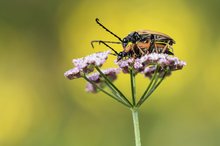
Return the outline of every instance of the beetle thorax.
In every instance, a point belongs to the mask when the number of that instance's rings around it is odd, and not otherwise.
[[[136,44],[134,43],[138,42],[142,41],[141,42],[145,41],[150,38],[150,35],[148,34],[139,34],[139,33],[135,31],[136,32],[131,32],[129,35],[128,33],[128,37],[127,35],[123,40],[122,44],[124,49],[125,49],[126,46],[130,43]]]

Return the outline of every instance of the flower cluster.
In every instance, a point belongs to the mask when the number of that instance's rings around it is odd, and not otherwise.
[[[95,53],[85,57],[76,59],[73,59],[73,63],[75,67],[69,70],[64,73],[64,76],[71,80],[74,79],[83,77],[88,80],[86,87],[86,91],[96,93],[98,90],[98,88],[102,88],[106,85],[105,80],[104,80],[102,75],[98,72],[90,74],[89,73],[93,72],[96,67],[100,67],[104,64],[108,57],[108,55],[110,52],[111,51],[107,51],[105,52],[101,52]],[[110,69],[102,70],[101,71],[104,76],[105,76],[112,82],[117,79],[117,74],[122,70],[119,68],[108,68]]]
[[[85,57],[77,59],[73,59],[73,64],[80,69],[81,69],[86,72],[91,72],[90,69],[88,71],[87,68],[88,68],[91,66],[93,67],[94,65],[100,67],[104,64],[108,57],[108,55],[110,52],[111,51],[107,51],[105,52],[101,52],[95,53]]]
[[[117,79],[117,75],[122,69],[122,72],[126,74],[131,72],[130,71],[132,70],[134,74],[141,73],[150,78],[155,74],[155,72],[159,73],[159,77],[163,77],[163,76],[166,70],[167,71],[165,75],[167,76],[171,74],[172,71],[178,70],[183,68],[186,64],[185,62],[180,60],[176,57],[165,54],[159,54],[155,53],[147,54],[143,56],[140,58],[132,58],[124,59],[119,61],[115,61],[115,63],[120,67],[118,68],[111,68],[104,70],[98,70],[98,72],[90,74],[90,73],[94,71],[95,68],[99,68],[104,64],[107,59],[110,52],[111,51],[107,51],[105,52],[101,52],[95,53],[85,57],[76,59],[73,59],[74,68],[67,71],[63,74],[69,79],[74,79],[82,77],[86,79],[88,81],[86,87],[86,91],[89,92],[95,93],[100,90],[97,89],[103,88],[106,84],[106,79],[103,78],[103,74],[105,76],[112,82]]]
[[[133,58],[129,58],[125,60],[121,60],[115,63],[122,69],[122,71],[125,73],[129,73],[129,69],[134,69],[135,73],[135,74],[140,73],[144,74],[145,76],[150,77],[153,75],[156,70],[157,67],[155,66],[159,66],[159,71],[161,71],[161,72],[168,68],[170,72],[173,71],[178,70],[183,68],[186,64],[185,62],[178,59],[177,57],[168,55],[169,54],[162,54],[152,53],[150,54],[144,55],[143,57],[135,59]],[[168,73],[167,75],[169,75]]]
[[[72,79],[80,78],[81,76],[80,69],[76,67],[74,68],[69,70],[64,73],[64,76],[71,80]]]
[[[95,66],[100,67],[104,64],[108,57],[108,55],[110,52],[111,51],[107,51],[105,52],[101,52],[95,53],[85,57],[76,59],[73,59],[73,63],[75,67],[75,68],[69,70],[64,73],[64,76],[71,80],[72,79],[80,78],[81,77],[85,74],[87,74],[94,71]]]

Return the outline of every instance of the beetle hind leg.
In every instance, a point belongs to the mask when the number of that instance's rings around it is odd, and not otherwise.
[[[149,53],[153,53],[154,52],[159,53],[158,47],[156,45],[155,36],[153,35],[152,34],[150,40]]]
[[[169,49],[168,45],[169,46],[170,41],[169,39],[167,43],[164,44],[166,44],[162,51],[163,54],[167,49],[168,47]]]

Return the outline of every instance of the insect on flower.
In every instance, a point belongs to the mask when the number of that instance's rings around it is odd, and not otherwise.
[[[149,30],[144,30],[136,31],[132,32],[122,39],[118,36],[112,32],[102,24],[100,23],[98,18],[96,18],[96,23],[108,32],[117,38],[120,42],[108,41],[97,40],[91,41],[91,44],[93,48],[95,48],[94,47],[93,43],[98,42],[99,44],[102,43],[113,51],[117,57],[118,61],[126,57],[140,58],[142,56],[146,54],[153,53],[163,53],[171,55],[175,55],[173,53],[172,45],[176,43],[175,42],[171,37],[163,33]],[[124,50],[118,53],[115,49],[114,49],[108,45],[108,43],[121,44],[122,44],[123,49]]]
[[[81,78],[85,79],[87,82],[86,87],[86,91],[92,93],[98,93],[99,91],[110,97],[114,100],[120,103],[131,110],[133,119],[134,130],[135,138],[135,146],[141,146],[140,132],[138,115],[138,111],[140,107],[152,94],[158,87],[166,77],[170,75],[174,71],[182,69],[186,64],[186,62],[182,61],[173,55],[162,53],[151,53],[143,55],[139,58],[129,57],[121,59],[115,62],[118,66],[117,68],[113,68],[101,69],[101,66],[105,63],[108,58],[110,51],[108,51],[95,53],[78,59],[73,59],[74,68],[67,71],[64,74],[65,77],[71,80]],[[120,72],[122,72],[125,74],[130,74],[131,98],[128,98],[113,82],[117,79]],[[136,93],[140,89],[137,89],[135,78],[138,73],[142,74],[150,79],[149,83],[146,87],[142,95],[143,96],[138,97]],[[125,85],[127,84],[124,80],[123,83]],[[142,87],[141,85],[137,87]]]

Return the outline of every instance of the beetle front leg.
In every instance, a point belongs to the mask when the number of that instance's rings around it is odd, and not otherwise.
[[[137,47],[139,50],[141,54],[142,57],[144,54],[145,54],[143,50],[141,49],[142,48],[137,45]]]
[[[121,42],[107,41],[97,40],[93,40],[92,42],[91,40],[91,45],[94,49],[94,45],[92,44],[96,43],[100,43],[99,44],[104,42],[105,43],[119,44],[121,44]]]
[[[154,44],[156,52],[157,54],[159,52],[157,46],[155,42]]]
[[[98,41],[100,45],[101,43],[105,45],[107,47],[111,49],[116,55],[117,56],[120,54],[114,49],[110,46],[104,41],[99,40],[100,41]],[[90,43],[93,45],[92,43],[93,41]],[[96,42],[97,42],[97,41],[96,40]]]

